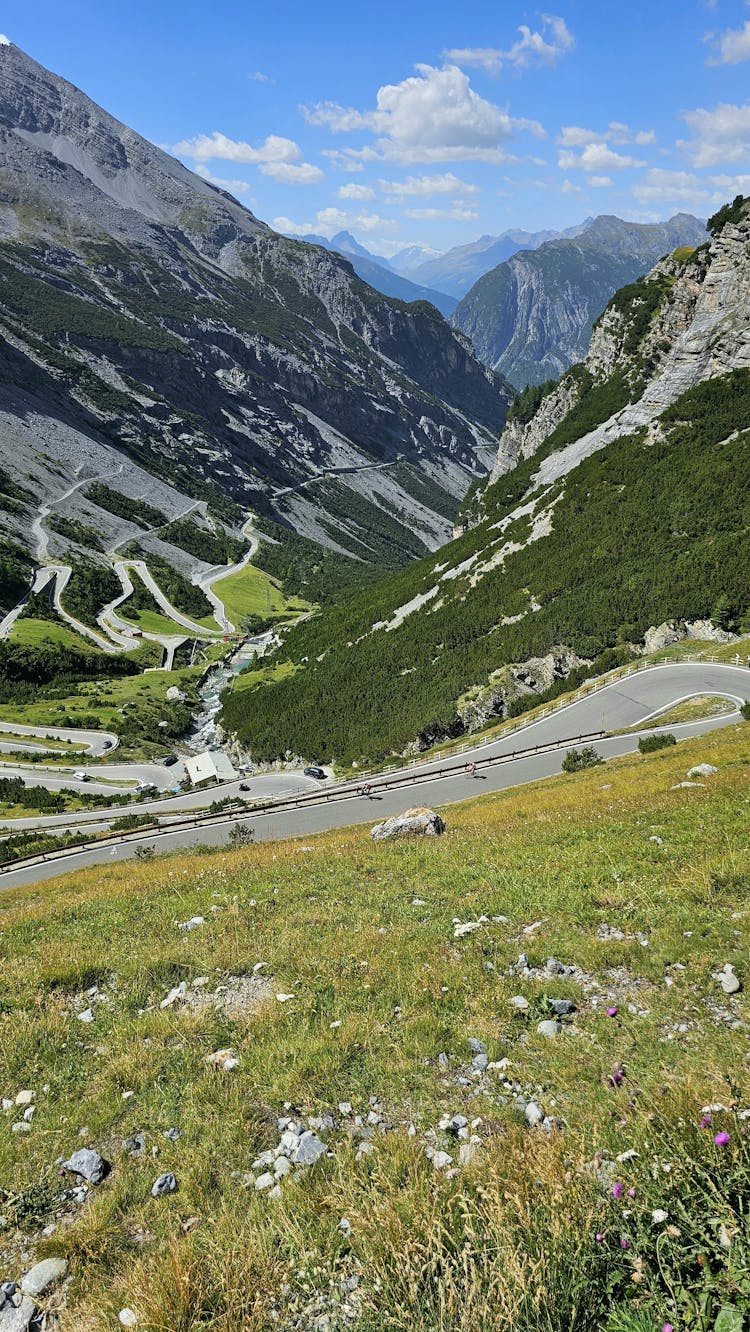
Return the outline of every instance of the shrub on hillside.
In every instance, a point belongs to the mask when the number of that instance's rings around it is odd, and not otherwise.
[[[670,733],[663,734],[655,734],[640,738],[638,744],[639,751],[643,754],[650,753],[668,747],[676,745],[676,739],[674,735]]]
[[[740,712],[743,719],[750,722],[750,700],[745,700],[740,709]]]
[[[562,771],[569,773],[575,773],[590,768],[602,765],[604,761],[593,747],[587,746],[580,750],[574,749],[568,750],[562,764]]]

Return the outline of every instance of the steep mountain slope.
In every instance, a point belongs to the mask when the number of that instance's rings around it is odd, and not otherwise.
[[[313,234],[307,234],[302,238],[308,243],[320,245],[327,250],[343,255],[351,264],[358,277],[383,294],[407,302],[426,301],[432,304],[446,317],[453,313],[457,304],[456,298],[413,282],[393,270],[386,260],[369,254],[348,232],[341,232],[330,239]]]
[[[662,261],[646,279],[616,294],[596,328],[588,358],[544,393],[528,390],[518,399],[501,443],[493,484],[474,501],[470,530],[446,547],[341,608],[311,619],[291,632],[284,649],[297,671],[288,681],[229,697],[224,716],[255,753],[294,751],[322,757],[372,758],[478,727],[490,716],[523,710],[543,695],[622,658],[651,626],[673,619],[702,622],[713,615],[724,628],[750,624],[750,202],[737,201],[714,218],[712,242]]]
[[[531,250],[556,237],[578,236],[589,224],[590,220],[561,232],[547,230],[533,233],[517,229],[507,231],[498,236],[484,235],[474,242],[452,248],[444,254],[435,256],[399,270],[411,280],[440,290],[459,299],[466,294],[479,278],[520,250]]]
[[[557,376],[585,355],[593,323],[616,290],[647,272],[660,257],[683,245],[697,245],[706,239],[703,224],[688,214],[679,214],[664,224],[633,224],[606,215],[598,218],[577,238],[551,240],[531,252],[518,253],[483,276],[459,304],[451,322],[470,337],[481,360],[500,371],[519,388]]]
[[[45,70],[11,44],[0,46],[0,433],[10,446],[4,463],[11,481],[27,491],[17,512],[4,511],[4,533],[28,551],[34,545],[30,519],[36,506],[93,476],[137,468],[142,497],[149,499],[141,473],[169,482],[187,498],[219,498],[234,516],[244,508],[291,525],[331,548],[390,566],[441,543],[450,527],[447,513],[494,453],[509,394],[475,359],[468,342],[424,302],[411,306],[385,298],[357,279],[348,262],[323,250],[280,237],[236,202],[107,114],[65,80]],[[389,475],[398,463],[403,483]],[[325,488],[314,479],[329,473]]]

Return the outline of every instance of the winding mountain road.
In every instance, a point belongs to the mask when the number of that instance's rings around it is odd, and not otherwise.
[[[668,663],[641,668],[503,737],[478,744],[458,757],[419,763],[399,773],[372,778],[372,799],[363,799],[351,781],[301,795],[299,807],[268,808],[252,815],[252,825],[258,841],[304,835],[364,822],[369,823],[399,812],[413,801],[415,787],[421,800],[442,805],[556,775],[560,770],[562,751],[581,736],[606,731],[609,736],[596,742],[596,749],[605,759],[635,751],[639,734],[610,734],[635,725],[648,733],[659,729],[658,715],[686,698],[713,694],[740,703],[750,695],[750,670],[743,667],[701,661]],[[237,818],[229,813],[225,819],[186,829],[139,835],[113,846],[104,845],[60,856],[51,855],[45,862],[2,872],[0,883],[4,888],[40,881],[68,871],[132,856],[140,845],[162,852],[203,844],[224,845]],[[738,710],[698,721],[667,727],[681,739],[700,735],[737,722]],[[466,775],[467,762],[498,759],[498,764],[485,767],[475,781]],[[251,802],[268,799],[261,792],[263,777],[252,780],[247,798]],[[558,745],[556,749],[512,759],[513,752],[543,745]],[[161,804],[171,812],[186,808],[181,797]],[[220,788],[222,796],[234,795],[239,788],[235,782]],[[143,808],[157,812],[157,801]],[[335,800],[326,800],[326,792],[337,795]]]

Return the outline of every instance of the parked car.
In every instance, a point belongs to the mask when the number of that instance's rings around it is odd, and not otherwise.
[[[169,754],[163,761],[163,766],[168,767],[172,766],[179,761],[178,755],[174,754]]]
[[[304,775],[320,780],[321,779],[325,779],[326,774],[319,766],[309,766],[304,769]]]
[[[86,782],[90,780],[88,775],[85,771],[81,770],[76,770],[73,775],[76,780],[82,782]]]

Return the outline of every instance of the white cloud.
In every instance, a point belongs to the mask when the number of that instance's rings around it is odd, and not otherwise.
[[[12,44],[8,38],[4,34],[0,34],[0,46],[9,46]]]
[[[374,146],[345,150],[343,157],[353,161],[386,160],[414,163],[478,160],[497,163],[508,159],[503,145],[516,133],[524,131],[544,138],[544,130],[538,121],[512,118],[507,111],[481,97],[471,88],[468,76],[454,65],[441,69],[420,63],[416,74],[395,85],[384,85],[378,90],[375,110],[364,112],[329,102],[301,108],[306,119],[312,125],[326,127],[336,133],[368,128],[380,136]]]
[[[399,199],[410,196],[430,197],[437,194],[478,194],[478,186],[462,181],[452,171],[439,174],[407,177],[404,181],[392,181],[381,179],[377,182],[383,192],[395,199]]]
[[[750,19],[740,29],[728,29],[714,38],[709,38],[714,48],[714,55],[708,58],[707,63],[713,65],[737,64],[750,59]]]
[[[545,14],[542,18],[540,31],[532,31],[525,23],[517,27],[521,37],[507,50],[492,48],[454,48],[443,53],[445,58],[459,65],[477,66],[492,74],[498,74],[505,64],[520,69],[539,64],[553,65],[566,53],[574,48],[575,40],[562,17]]]
[[[296,142],[283,136],[269,135],[260,146],[255,147],[243,141],[233,140],[215,130],[211,135],[201,134],[190,140],[184,140],[175,145],[172,150],[178,156],[190,158],[197,163],[216,160],[230,161],[259,166],[262,173],[284,184],[316,184],[324,178],[321,168],[302,161],[302,150]]]
[[[250,188],[248,183],[244,181],[236,179],[226,179],[215,176],[211,173],[205,165],[198,163],[195,167],[196,174],[209,183],[234,195],[242,195],[248,192]]]
[[[272,162],[259,165],[263,174],[271,177],[280,183],[296,185],[309,185],[318,183],[324,179],[324,172],[318,167],[305,162],[297,164],[282,162]]]
[[[704,181],[697,175],[689,172],[675,171],[659,168],[648,170],[645,177],[634,186],[633,193],[638,200],[644,203],[653,202],[677,202],[694,204],[706,202],[711,198],[710,191],[706,190]]]
[[[248,75],[248,79],[251,81],[264,84],[275,84],[276,80],[272,77],[260,71],[254,71]]]
[[[180,156],[186,156],[197,161],[222,160],[253,164],[276,162],[299,162],[303,155],[299,145],[294,141],[281,136],[269,135],[259,147],[253,147],[246,142],[233,140],[215,130],[211,135],[201,134],[190,140],[183,140],[173,146],[172,151]]]
[[[567,179],[562,182],[559,188],[562,193],[566,194],[581,193],[582,191],[580,186]]]
[[[587,184],[593,188],[608,188],[613,186],[614,184],[613,180],[608,175],[592,175],[587,177]]]
[[[644,166],[644,162],[627,155],[617,153],[605,143],[590,143],[578,154],[568,149],[562,150],[558,156],[558,165],[563,170],[579,169],[595,173]]]
[[[694,139],[678,141],[678,145],[687,155],[693,164],[698,167],[718,165],[725,162],[734,162],[750,158],[750,102],[741,106],[723,103],[718,105],[711,111],[701,108],[685,113],[683,118],[693,132]]]
[[[653,130],[634,131],[626,123],[611,121],[604,132],[598,132],[578,126],[563,126],[556,142],[564,147],[582,147],[592,144],[604,144],[610,142],[618,145],[635,144],[641,146],[654,143],[657,136]]]
[[[331,206],[318,211],[313,221],[297,222],[285,216],[279,216],[274,219],[273,226],[278,231],[295,235],[314,233],[324,235],[329,238],[340,230],[345,230],[369,233],[382,230],[393,231],[396,225],[394,221],[364,210],[354,213],[348,213],[341,209]]]
[[[369,201],[375,199],[375,191],[369,186],[352,183],[346,185],[340,186],[337,191],[337,196],[342,199],[351,199],[365,201]]]
[[[341,150],[325,149],[321,151],[321,155],[329,159],[332,164],[337,167],[348,173],[356,173],[363,172],[365,168],[362,162],[351,156],[352,150]]]
[[[726,199],[734,198],[737,194],[750,195],[750,175],[734,175],[723,174],[709,177],[711,185]]]
[[[472,221],[477,220],[479,215],[477,211],[470,207],[460,206],[455,206],[448,208],[431,207],[407,209],[404,214],[408,219],[422,220],[447,219],[465,221]]]

